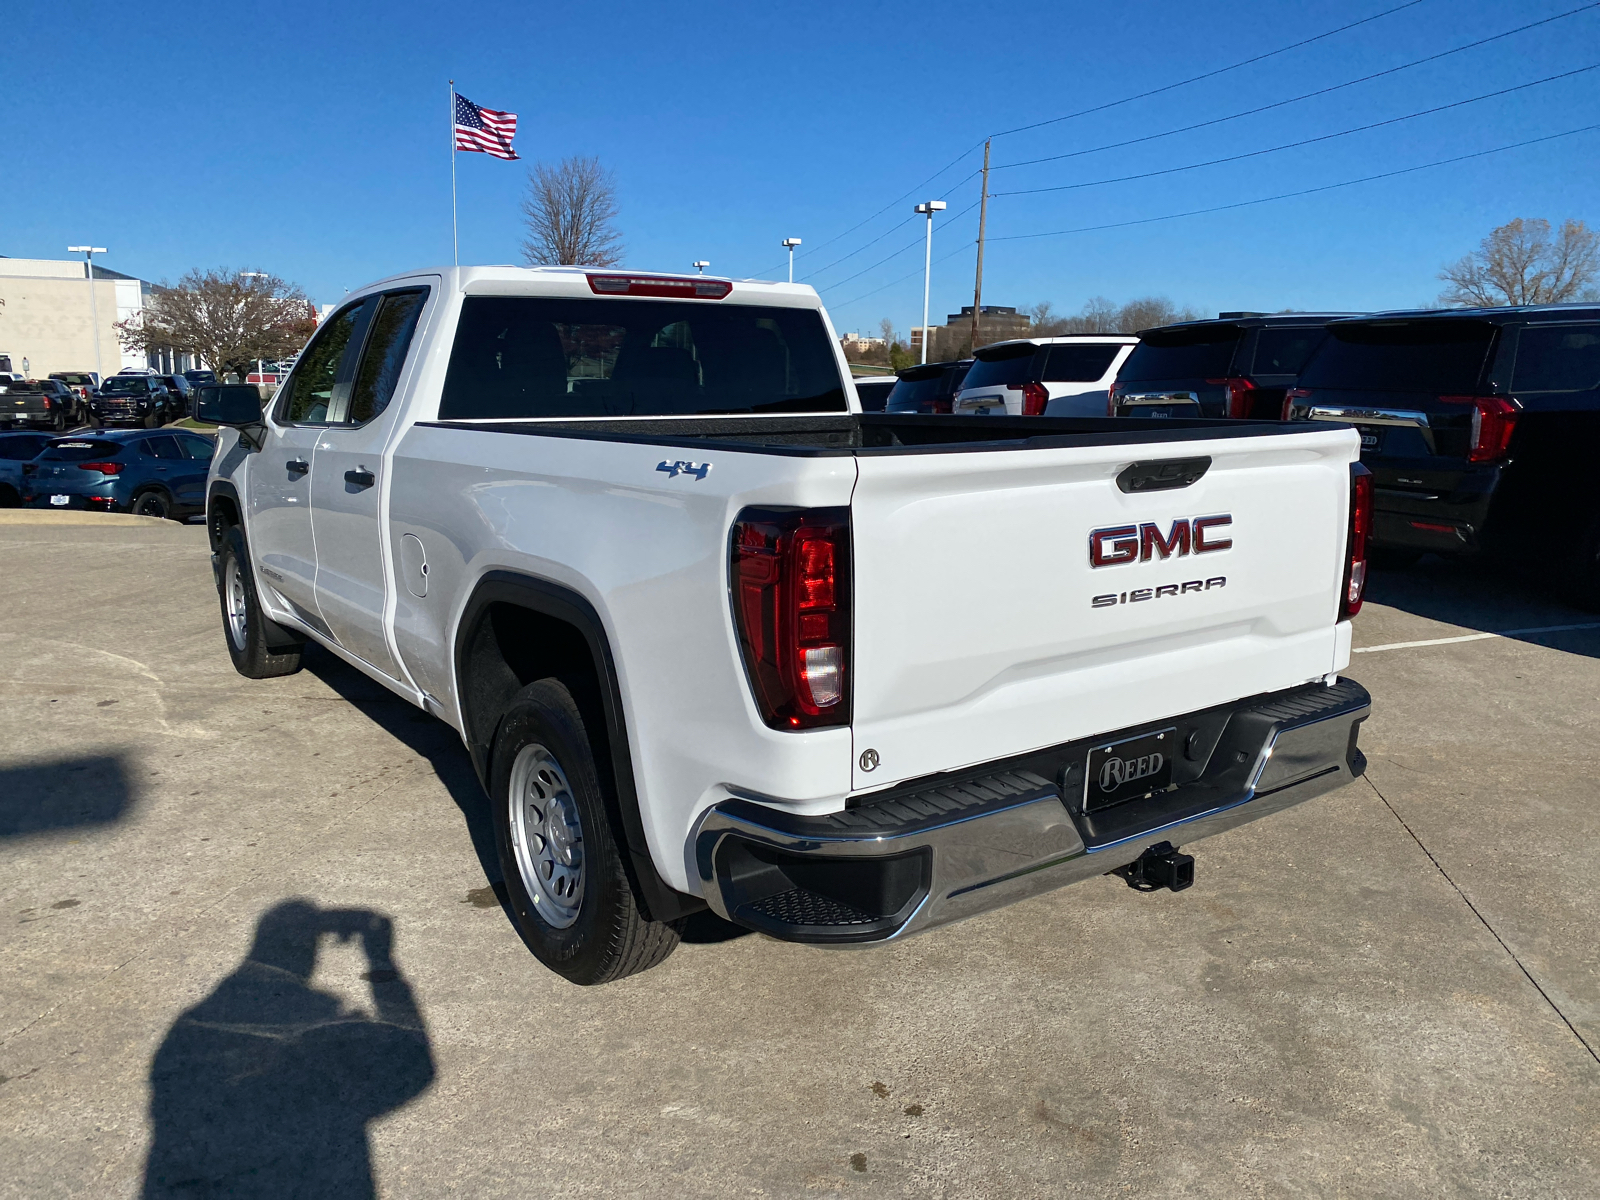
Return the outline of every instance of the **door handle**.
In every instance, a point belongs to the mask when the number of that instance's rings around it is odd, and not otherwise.
[[[373,473],[364,469],[346,471],[344,477],[347,484],[352,485],[358,489],[364,489],[373,486],[375,482],[375,477]]]
[[[298,459],[287,460],[285,466],[288,472],[294,475],[305,475],[310,469],[309,463],[304,460]]]

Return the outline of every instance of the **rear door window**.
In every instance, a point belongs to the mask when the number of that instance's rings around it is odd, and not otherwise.
[[[285,386],[276,406],[275,417],[280,423],[325,424],[342,361],[362,310],[362,304],[355,304],[331,317],[302,353],[296,371]]]
[[[179,460],[185,457],[180,449],[176,437],[169,435],[160,435],[143,439],[140,443],[140,451],[144,456],[165,460]]]
[[[1323,326],[1262,328],[1259,334],[1252,373],[1298,375],[1327,335]]]
[[[352,390],[347,421],[353,424],[365,423],[383,412],[393,396],[427,294],[425,290],[385,294],[373,319]]]
[[[1148,381],[1205,379],[1225,377],[1229,374],[1236,345],[1244,331],[1239,326],[1221,325],[1196,329],[1146,332],[1119,372],[1118,380],[1139,382]]]
[[[440,418],[562,418],[845,411],[846,404],[834,346],[816,310],[648,300],[514,297],[469,297],[464,301],[440,406]]]
[[[1600,386],[1600,324],[1546,326],[1530,325],[1523,328],[1518,342],[1511,384],[1513,392],[1592,390]]]
[[[1494,342],[1497,327],[1485,321],[1442,319],[1423,321],[1368,323],[1328,326],[1328,338],[1302,373],[1299,383],[1308,388],[1396,391],[1430,391],[1442,394],[1468,394],[1477,388],[1487,354]]]
[[[1121,349],[1119,345],[1066,344],[1049,347],[1043,374],[1043,382],[1094,382],[1102,379]]]

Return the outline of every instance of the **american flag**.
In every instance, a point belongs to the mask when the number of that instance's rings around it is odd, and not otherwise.
[[[516,114],[485,109],[474,104],[458,93],[455,97],[454,128],[454,146],[457,151],[483,152],[505,160],[515,160],[519,157],[512,149],[510,143],[515,134],[517,119]]]

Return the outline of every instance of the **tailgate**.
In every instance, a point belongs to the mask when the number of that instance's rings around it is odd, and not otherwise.
[[[1104,446],[860,456],[852,509],[855,578],[853,720],[856,788],[874,787],[1169,717],[1315,679],[1347,665],[1349,629],[1334,622],[1343,573],[1354,430],[1329,428],[1289,434]],[[1205,456],[1212,464],[1196,482],[1173,490],[1123,492],[1117,476],[1132,464]],[[1132,529],[1132,559],[1091,566],[1092,531]],[[1103,559],[1128,558],[1130,534],[1106,534],[1100,539]]]

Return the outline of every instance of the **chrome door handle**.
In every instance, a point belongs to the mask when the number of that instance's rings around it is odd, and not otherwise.
[[[310,469],[309,463],[304,460],[298,459],[293,459],[286,462],[285,466],[289,473],[296,475],[305,475]]]
[[[375,477],[373,473],[364,469],[346,471],[344,477],[346,483],[354,486],[359,489],[364,489],[373,486],[375,482]]]

